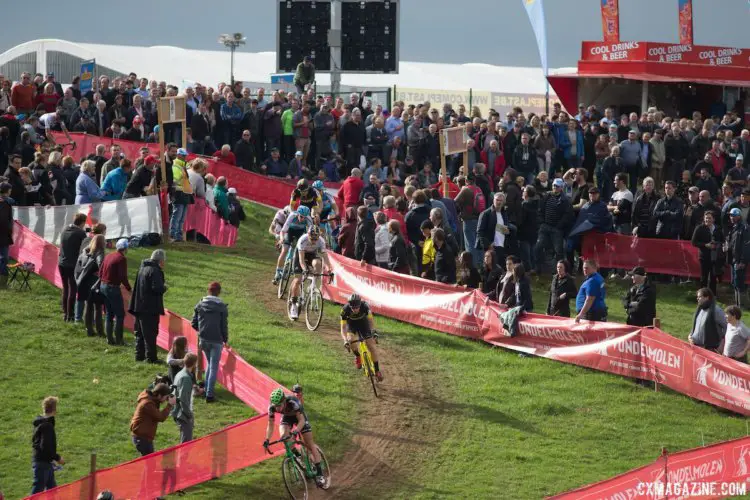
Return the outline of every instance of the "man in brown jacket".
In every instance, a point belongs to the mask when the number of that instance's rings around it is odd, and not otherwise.
[[[139,394],[137,407],[130,424],[130,429],[133,442],[137,450],[144,456],[154,452],[153,442],[155,437],[158,423],[163,422],[167,419],[176,402],[175,396],[171,394],[169,386],[163,383],[158,383],[152,389],[148,389]],[[160,404],[165,401],[168,403],[164,409],[159,409]]]

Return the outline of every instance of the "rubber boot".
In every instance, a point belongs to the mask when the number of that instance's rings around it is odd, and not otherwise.
[[[114,326],[113,321],[108,319],[105,323],[106,334],[107,342],[110,345],[114,345],[116,344],[115,339],[113,335]]]

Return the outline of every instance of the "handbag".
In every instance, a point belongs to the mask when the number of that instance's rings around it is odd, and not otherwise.
[[[98,265],[95,258],[92,258],[85,250],[79,257],[76,266],[76,272],[75,277],[76,285],[79,286],[83,283],[92,275],[98,271]]]

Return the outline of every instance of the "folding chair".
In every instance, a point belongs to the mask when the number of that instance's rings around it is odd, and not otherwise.
[[[7,266],[10,272],[10,275],[8,283],[9,288],[13,288],[14,283],[18,283],[18,291],[28,290],[31,291],[29,280],[35,267],[33,263],[29,262],[20,263],[18,262]]]

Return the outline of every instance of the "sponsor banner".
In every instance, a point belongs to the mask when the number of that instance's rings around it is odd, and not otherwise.
[[[619,9],[618,0],[601,0],[601,11],[602,25],[603,41],[610,43],[614,43],[619,42],[620,38],[619,21]]]
[[[501,120],[505,120],[507,113],[512,111],[513,107],[521,107],[526,115],[532,111],[538,115],[542,115],[546,113],[546,96],[543,94],[520,94],[498,93],[493,92],[491,95],[491,108],[496,110],[500,114]],[[558,98],[554,93],[550,93],[550,104],[554,103]]]
[[[96,69],[96,63],[95,59],[90,60],[81,62],[80,71],[80,76],[79,89],[82,96],[91,90],[92,90]]]
[[[194,230],[206,237],[213,246],[218,246],[233,247],[236,243],[238,229],[220,216],[210,208],[204,200],[200,199],[193,204],[189,205],[185,220],[184,228],[185,232]]]
[[[442,104],[448,103],[452,104],[453,109],[457,111],[460,104],[465,104],[467,115],[470,115],[470,106],[478,106],[484,115],[492,107],[490,104],[490,93],[485,91],[472,91],[444,90],[417,88],[411,88],[396,86],[396,97],[393,101],[404,101],[405,105],[414,104],[421,104],[428,100],[433,107],[442,110]]]
[[[651,273],[685,276],[700,276],[700,266],[698,249],[692,246],[691,241],[641,238],[613,233],[603,233],[587,232],[583,239],[582,253],[588,258],[596,260],[602,268],[631,269],[636,266],[641,266]]]
[[[446,333],[480,340],[509,349],[624,376],[655,381],[691,397],[750,416],[750,366],[732,360],[689,344],[657,329],[602,322],[584,322],[576,325],[572,319],[525,313],[519,322],[517,336],[510,338],[497,317],[504,307],[487,299],[481,292],[438,283],[369,266],[361,266],[359,262],[334,254],[329,254],[335,277],[332,284],[324,284],[324,297],[339,303],[345,302],[351,293],[356,292],[371,304],[373,310],[379,314]]]
[[[107,235],[108,239],[114,239],[147,233],[162,233],[162,226],[160,205],[157,195],[137,198],[79,205],[51,206],[14,207],[14,218],[50,243],[59,245],[62,232],[72,221],[74,216],[78,213],[83,213],[107,225]]]
[[[582,42],[582,61],[612,61],[678,63],[706,66],[723,66],[736,67],[750,69],[750,49],[734,47],[701,46],[688,43],[675,44],[651,42],[633,42],[608,43],[602,42]]]
[[[678,0],[679,42],[681,44],[686,44],[693,45],[693,17],[692,0]]]
[[[744,437],[739,439],[723,442],[708,446],[671,454],[666,451],[653,463],[630,471],[607,480],[592,484],[551,497],[556,500],[605,499],[620,499],[643,498],[651,499],[674,498],[717,498],[746,496],[750,479],[750,437]]]

